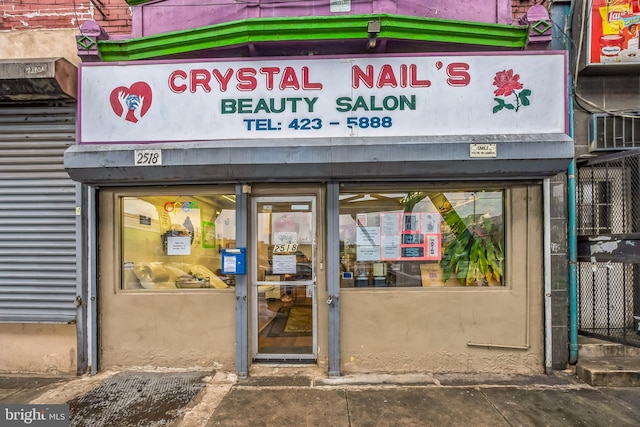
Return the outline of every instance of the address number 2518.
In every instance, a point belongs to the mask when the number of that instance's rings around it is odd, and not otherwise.
[[[135,166],[157,166],[162,164],[161,150],[135,150],[134,155]]]

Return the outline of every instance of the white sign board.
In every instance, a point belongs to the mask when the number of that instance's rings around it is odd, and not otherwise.
[[[80,143],[171,142],[252,139],[361,137],[565,133],[567,112],[566,57],[564,52],[511,53],[334,58],[311,57],[302,59],[193,62],[148,62],[81,64],[80,111]]]
[[[167,255],[190,255],[191,240],[189,236],[171,236],[167,238]]]
[[[272,258],[272,274],[296,274],[296,255],[274,255]]]

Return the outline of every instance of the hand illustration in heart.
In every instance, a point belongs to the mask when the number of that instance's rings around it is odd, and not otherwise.
[[[150,86],[144,82],[136,82],[128,88],[121,86],[114,89],[110,95],[110,103],[115,114],[124,119],[133,123],[137,123],[148,111],[152,102],[152,92]]]

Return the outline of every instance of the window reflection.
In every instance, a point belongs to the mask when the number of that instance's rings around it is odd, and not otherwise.
[[[151,196],[121,197],[122,215],[122,289],[204,289],[208,288],[223,289],[235,285],[234,277],[221,274],[221,249],[235,247],[235,203],[233,195],[155,195]]]
[[[380,287],[445,286],[500,286],[504,284],[504,246],[503,191],[440,191],[418,190],[405,192],[346,192],[340,195],[340,220],[341,286],[362,288]]]

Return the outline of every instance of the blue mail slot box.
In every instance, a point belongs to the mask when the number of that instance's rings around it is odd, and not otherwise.
[[[246,248],[231,248],[229,249],[222,249],[222,273],[226,275],[242,275],[246,274]]]

